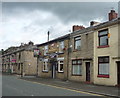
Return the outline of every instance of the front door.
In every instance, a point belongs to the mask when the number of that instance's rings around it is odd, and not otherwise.
[[[117,78],[118,82],[117,80],[119,86],[120,84],[120,62],[117,62]]]
[[[86,81],[90,82],[90,62],[86,62]]]

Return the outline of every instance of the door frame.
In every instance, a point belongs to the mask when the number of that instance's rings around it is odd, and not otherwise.
[[[120,61],[116,61],[117,65],[117,85],[120,86]]]
[[[91,62],[89,61],[87,62],[85,62],[86,72],[86,82],[90,82],[91,80],[91,69],[90,71],[91,67]],[[89,68],[87,64],[87,63],[89,63]],[[88,71],[88,67],[89,69],[89,74]]]

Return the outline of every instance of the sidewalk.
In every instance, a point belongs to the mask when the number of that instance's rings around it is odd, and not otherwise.
[[[80,83],[71,81],[65,81],[57,79],[45,78],[28,77],[22,77],[21,79],[27,80],[29,81],[33,81],[35,82],[47,84],[55,86],[62,87],[75,90],[87,92],[97,94],[104,95],[108,97],[115,97],[120,98],[120,88],[116,87],[106,86],[102,86],[98,85],[88,84],[81,82]]]

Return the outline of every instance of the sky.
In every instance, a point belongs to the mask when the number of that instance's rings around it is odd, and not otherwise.
[[[90,22],[91,21],[95,20],[93,21],[103,22],[108,21],[108,14],[110,11],[110,10],[114,8],[117,13],[118,11],[118,3],[116,2],[3,2],[1,3],[2,13],[2,17],[0,21],[2,21],[2,24],[0,24],[0,49],[6,49],[9,47],[14,46],[18,46],[22,43],[27,43],[30,41],[34,42],[34,44],[39,44],[43,43],[47,41],[47,32],[50,31],[50,40],[72,32],[72,26],[75,25],[82,25],[89,28]]]

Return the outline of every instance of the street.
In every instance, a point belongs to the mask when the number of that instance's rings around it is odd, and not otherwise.
[[[33,82],[27,81],[20,79],[19,80],[17,76],[5,75],[3,75],[2,78],[2,96],[96,96],[96,95],[88,93],[82,92],[80,92],[73,90],[63,88],[55,87],[51,85],[40,84]]]

